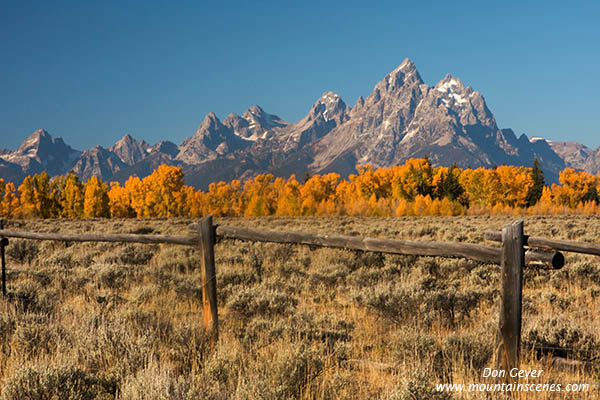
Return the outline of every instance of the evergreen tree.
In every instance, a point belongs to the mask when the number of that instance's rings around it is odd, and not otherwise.
[[[459,200],[464,193],[464,189],[459,182],[457,175],[455,172],[458,168],[454,162],[449,169],[447,173],[442,172],[441,175],[440,180],[435,190],[435,196],[439,199],[447,198],[452,201]]]
[[[538,202],[542,195],[545,184],[543,173],[536,158],[534,161],[532,170],[531,174],[532,176],[533,184],[528,193],[526,197],[526,203],[529,208],[534,205]]]

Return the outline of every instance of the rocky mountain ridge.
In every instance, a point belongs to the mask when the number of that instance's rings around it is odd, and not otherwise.
[[[166,141],[151,145],[128,134],[107,149],[99,146],[83,151],[74,150],[60,138],[54,138],[42,129],[34,132],[15,151],[3,150],[0,154],[0,178],[19,182],[24,176],[45,170],[52,176],[72,171],[84,180],[96,175],[105,180],[125,181],[129,176],[145,177],[161,163],[182,166],[188,184],[205,189],[211,181],[245,179],[266,171],[281,176],[336,172],[344,176],[356,171],[356,164],[370,164],[378,168],[399,164],[413,157],[428,156],[434,165],[448,165],[455,163],[462,167],[490,167],[503,164],[531,166],[535,157],[539,160],[548,182],[557,181],[559,171],[568,166],[596,173],[600,170],[600,149],[595,151],[575,142],[555,142],[523,135],[517,137],[511,129],[499,129],[494,116],[487,106],[483,95],[449,73],[432,88],[424,83],[413,62],[406,58],[399,66],[377,83],[369,96],[360,99],[350,108],[335,92],[325,92],[312,106],[305,117],[297,122],[287,122],[255,105],[240,115],[231,112],[222,122],[213,112],[207,115],[194,134],[179,145]]]

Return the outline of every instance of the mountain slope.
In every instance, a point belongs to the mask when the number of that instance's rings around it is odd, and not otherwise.
[[[455,163],[462,167],[490,167],[501,164],[523,165],[531,166],[534,158],[540,159],[542,167],[551,180],[555,179],[559,170],[564,168],[564,163],[548,146],[541,143],[532,143],[524,136],[518,139],[511,130],[500,130],[482,95],[470,87],[465,87],[461,80],[449,74],[432,88],[424,84],[414,64],[407,58],[401,65],[376,84],[371,94],[365,100],[361,98],[350,112],[350,119],[313,145],[306,158],[313,158],[308,170],[314,173],[337,172],[349,173],[354,172],[356,163],[382,167],[404,163],[408,158],[428,156],[435,165],[448,165]]]
[[[61,174],[72,167],[81,153],[80,151],[74,150],[69,146],[65,144],[61,137],[54,138],[43,129],[39,129],[24,140],[17,150],[1,156],[4,161],[14,164],[19,165],[24,174],[33,174],[45,171],[50,175],[54,175]]]
[[[146,157],[150,151],[151,146],[143,141],[136,141],[130,134],[126,134],[112,146],[108,150],[113,153],[125,164],[132,165],[140,161]]]
[[[86,150],[82,153],[77,162],[71,170],[83,181],[86,181],[93,176],[100,177],[102,180],[106,181],[112,178],[114,174],[125,167],[126,165],[116,154],[100,146],[97,146],[91,149]]]

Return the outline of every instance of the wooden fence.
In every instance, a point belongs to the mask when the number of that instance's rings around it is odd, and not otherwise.
[[[188,227],[195,233],[188,236],[121,234],[83,234],[37,233],[8,229],[4,229],[4,223],[0,220],[0,244],[2,260],[2,292],[6,296],[6,284],[4,248],[8,245],[8,238],[78,242],[164,243],[194,246],[199,248],[201,253],[202,295],[205,328],[215,343],[218,338],[218,314],[214,246],[218,239],[223,239],[296,244],[405,255],[458,257],[502,265],[502,290],[497,355],[497,367],[503,369],[518,368],[522,317],[522,291],[523,269],[526,265],[541,265],[558,270],[564,266],[564,257],[558,250],[600,255],[600,246],[584,243],[525,236],[523,230],[523,220],[518,220],[504,226],[501,231],[489,231],[485,233],[485,239],[501,242],[501,247],[488,246],[468,243],[402,240],[292,232],[279,232],[213,225],[212,216],[208,216]],[[543,251],[531,249],[537,247],[547,249]]]

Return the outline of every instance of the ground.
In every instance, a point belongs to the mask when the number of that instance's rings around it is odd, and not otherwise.
[[[7,250],[8,296],[0,301],[0,399],[200,399],[406,399],[487,398],[482,393],[436,393],[436,383],[495,383],[493,379],[481,377],[486,367],[493,367],[499,309],[500,267],[462,259],[386,255],[292,245],[222,241],[215,246],[220,330],[220,340],[213,346],[203,331],[199,255],[193,247],[174,245],[45,242],[11,239]],[[524,383],[590,383],[590,392],[577,394],[551,393],[522,394],[522,399],[599,398],[598,382],[600,374],[594,363],[600,361],[600,264],[597,257],[566,253],[566,266],[560,272],[528,267],[524,273],[522,369],[545,370],[539,378],[520,379]],[[215,219],[216,224],[274,230],[290,230],[388,238],[484,243],[483,232],[501,227],[516,217],[478,217],[384,218],[281,218]],[[189,219],[136,220],[10,221],[9,228],[33,231],[137,233],[189,235]],[[589,242],[600,242],[600,217],[525,217],[526,234]],[[551,365],[549,353],[588,362],[570,370]]]

